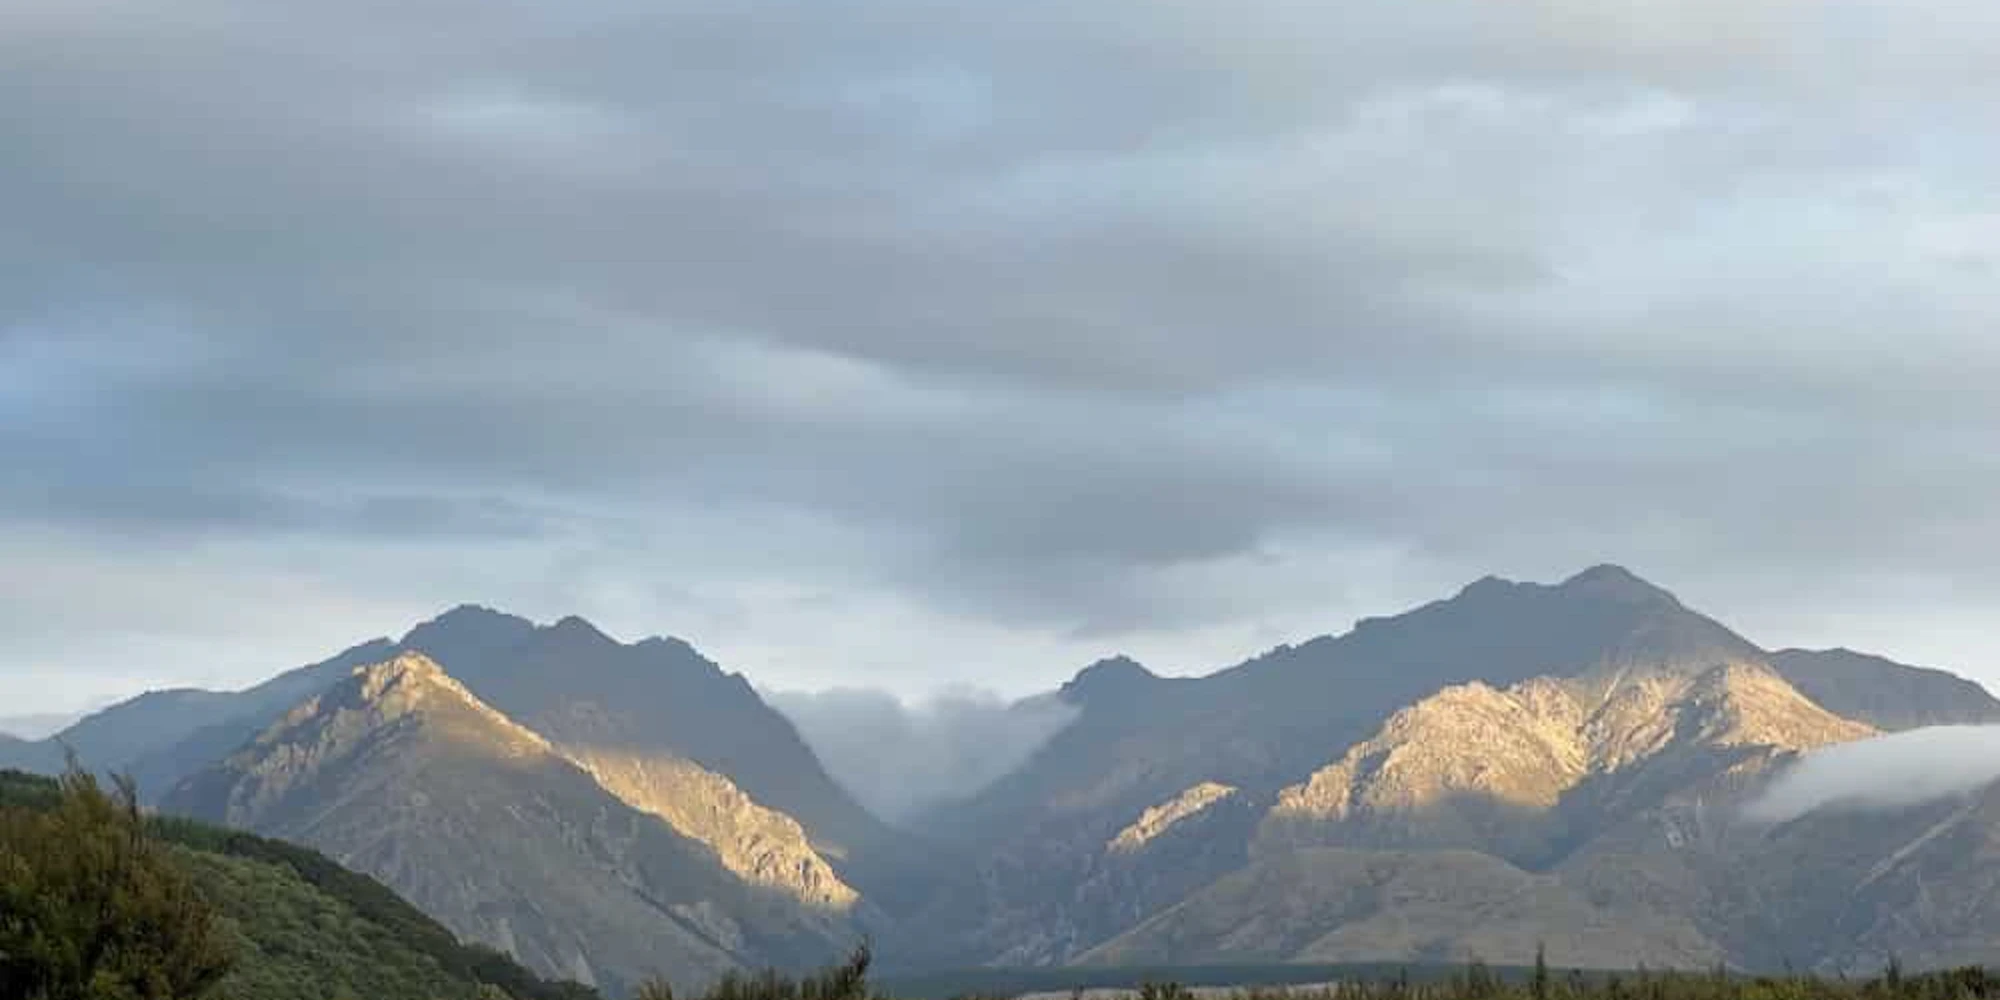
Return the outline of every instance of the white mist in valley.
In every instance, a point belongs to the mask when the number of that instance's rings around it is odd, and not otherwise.
[[[1812,752],[1777,778],[1769,789],[1747,809],[1752,818],[1770,822],[1784,822],[1820,809],[1888,809],[1908,807],[1968,793],[2000,780],[2000,726],[1943,726],[1909,731],[1828,747]]]
[[[885,690],[844,688],[817,692],[765,692],[766,699],[791,720],[835,780],[878,816],[895,823],[907,822],[928,808],[969,796],[1021,765],[1041,746],[1076,719],[1079,710],[1050,695],[1010,703],[992,692],[969,689],[950,690],[917,703],[906,703]]]

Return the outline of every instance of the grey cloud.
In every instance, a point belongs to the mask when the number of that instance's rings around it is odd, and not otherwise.
[[[872,810],[891,821],[906,821],[927,808],[971,795],[1012,770],[1077,717],[1075,708],[1048,696],[1010,703],[989,692],[964,688],[939,694],[912,705],[883,690],[838,688],[815,693],[767,692],[765,697],[790,718],[835,779]]]
[[[1970,793],[2000,781],[2000,726],[1959,726],[1922,729],[1818,749],[1785,771],[1747,811],[1754,819],[1781,823],[1820,809],[1881,810],[1907,807]]]
[[[795,664],[814,646],[771,613],[798,592],[840,592],[910,628],[962,635],[991,628],[1156,644],[1187,630],[1325,629],[1342,566],[1397,571],[1378,593],[1413,600],[1488,572],[1546,578],[1614,558],[1756,621],[1789,620],[1870,578],[1913,615],[1935,593],[1976,606],[2000,592],[1990,389],[2000,365],[1991,335],[1995,142],[1982,123],[2000,31],[1960,5],[1736,3],[1594,5],[1437,0],[1336,13],[1287,3],[1020,3],[1004,10],[876,0],[835,10],[809,4],[293,5],[281,23],[253,3],[200,0],[163,17],[139,4],[27,1],[0,14],[0,455],[0,527],[77,546],[183,545],[217,577],[248,547],[302,544],[327,577],[365,588],[383,545],[535,579],[521,589],[555,601],[554,567],[591,567],[572,594],[698,594],[699,615],[800,636],[761,652]],[[670,628],[689,602],[647,599]],[[1915,651],[1951,663],[1977,650]]]

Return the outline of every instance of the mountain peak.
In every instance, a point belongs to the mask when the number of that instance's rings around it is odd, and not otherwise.
[[[1098,661],[1083,669],[1071,680],[1063,685],[1059,693],[1064,700],[1072,702],[1087,702],[1105,697],[1116,698],[1122,697],[1161,678],[1129,656],[1119,655]]]
[[[1522,587],[1521,583],[1495,575],[1488,574],[1461,588],[1460,596],[1476,596],[1489,593],[1499,593]]]
[[[411,629],[401,640],[401,647],[422,649],[434,656],[448,660],[450,656],[439,656],[439,650],[475,652],[511,644],[520,640],[534,629],[533,623],[526,619],[477,604],[461,604]]]
[[[315,716],[331,718],[345,712],[361,711],[376,725],[396,720],[411,719],[438,723],[462,740],[485,744],[511,754],[548,750],[548,741],[486,704],[434,660],[422,653],[403,652],[384,662],[355,669],[349,681],[294,712],[292,723],[303,723]]]
[[[401,690],[421,685],[448,684],[457,686],[437,663],[421,653],[404,652],[384,662],[357,668],[354,673],[358,680],[360,694],[364,701],[379,701]]]
[[[586,619],[578,615],[571,614],[563,617],[548,628],[550,632],[559,636],[597,643],[617,644],[613,639]]]
[[[488,625],[511,622],[523,622],[527,620],[489,606],[475,603],[462,603],[452,607],[424,624],[457,626],[462,627],[484,624]]]
[[[1623,566],[1605,563],[1585,569],[1561,583],[1557,589],[1577,593],[1595,594],[1633,603],[1664,603],[1678,606],[1679,602],[1671,593],[1647,581]]]

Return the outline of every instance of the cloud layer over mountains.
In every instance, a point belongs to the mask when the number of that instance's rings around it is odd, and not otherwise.
[[[1910,806],[1975,791],[2000,780],[2000,726],[1944,726],[1898,733],[1858,742],[1835,745],[1814,751],[1784,774],[1750,809],[1753,817],[1781,823],[1821,808],[1886,809]]]
[[[227,0],[9,0],[0,14],[0,486],[0,702],[79,702],[142,682],[241,683],[349,637],[465,599],[688,637],[726,662],[786,688],[975,680],[1025,692],[1119,649],[1171,670],[1209,668],[1491,572],[1531,579],[1615,558],[1742,616],[1771,645],[1842,639],[1919,660],[1979,668],[2000,579],[2000,457],[1995,456],[2000,137],[1985,127],[2000,65],[2000,20],[1957,0],[1294,3],[1266,0],[938,5],[907,0],[517,4]]]
[[[885,691],[847,688],[814,693],[765,692],[766,699],[791,719],[833,777],[874,813],[895,823],[911,819],[924,808],[971,796],[1013,769],[1077,717],[1076,709],[1047,695],[1011,704],[990,692],[958,688],[909,705]]]

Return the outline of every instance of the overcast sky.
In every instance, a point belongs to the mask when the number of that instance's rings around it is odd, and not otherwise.
[[[1173,672],[1200,670],[1444,594],[1485,573],[1548,581],[1600,560],[1624,563],[1768,645],[1845,643],[2000,681],[1990,625],[2000,592],[1999,187],[2000,6],[1945,0],[1545,0],[938,2],[347,0],[9,0],[0,6],[0,710],[59,710],[164,683],[238,685],[471,600],[546,619],[578,611],[625,638],[672,632],[771,688],[1038,689],[1115,650]]]

